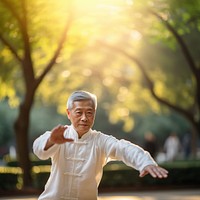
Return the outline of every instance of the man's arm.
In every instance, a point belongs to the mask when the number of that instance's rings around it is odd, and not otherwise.
[[[71,142],[74,140],[70,138],[65,138],[63,134],[67,128],[67,126],[64,126],[60,125],[58,126],[51,130],[53,131],[48,131],[43,134],[34,141],[33,146],[33,151],[35,155],[39,158],[43,160],[45,160],[49,158],[55,154],[60,145],[58,144],[62,144],[66,142]]]
[[[106,155],[106,157],[114,158],[114,159],[123,161],[126,165],[130,166],[140,171],[140,177],[143,177],[148,174],[155,178],[167,178],[168,174],[168,171],[161,167],[157,165],[157,164],[150,155],[149,153],[139,146],[125,140],[118,140],[112,136],[108,136],[102,135],[103,140],[105,141],[100,143],[104,145],[100,145],[105,149]]]

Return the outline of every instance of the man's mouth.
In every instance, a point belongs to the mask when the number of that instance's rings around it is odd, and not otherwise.
[[[79,126],[89,126],[86,124],[79,124]]]

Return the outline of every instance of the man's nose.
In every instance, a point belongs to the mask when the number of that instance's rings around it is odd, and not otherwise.
[[[82,122],[83,121],[87,121],[87,117],[85,113],[83,113],[81,117]]]

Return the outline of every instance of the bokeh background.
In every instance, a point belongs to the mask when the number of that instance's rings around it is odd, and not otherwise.
[[[122,187],[131,188],[138,188],[142,186],[178,186],[176,185],[195,187],[200,185],[200,180],[197,179],[200,165],[199,139],[200,129],[200,20],[200,1],[192,0],[79,0],[0,0],[0,7],[0,150],[0,192],[12,190],[21,190],[29,188],[37,188],[42,189],[49,174],[50,161],[39,161],[32,153],[32,142],[41,134],[59,124],[69,124],[66,115],[66,102],[69,94],[75,90],[86,90],[96,94],[98,98],[98,109],[94,128],[107,134],[111,134],[119,139],[123,138],[140,145],[151,153],[158,163],[169,169],[172,175],[167,181],[158,182],[147,178],[142,181],[137,178],[138,173],[120,163],[111,164],[106,168],[102,182],[101,189]],[[173,141],[167,143],[167,138],[173,134]],[[169,157],[168,146],[173,152],[173,156]],[[171,145],[175,143],[175,149]]]

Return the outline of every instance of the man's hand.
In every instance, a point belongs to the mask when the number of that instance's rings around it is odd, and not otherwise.
[[[51,134],[51,135],[47,141],[46,145],[44,149],[45,150],[49,149],[49,148],[55,144],[62,144],[66,142],[70,142],[74,141],[73,139],[69,138],[65,138],[64,135],[65,130],[69,127],[66,126],[59,125],[57,126],[56,127],[52,129]]]
[[[167,178],[168,176],[168,171],[165,169],[161,167],[153,165],[149,165],[145,167],[140,173],[140,177],[144,177],[145,175],[150,174],[152,177],[157,178]]]

